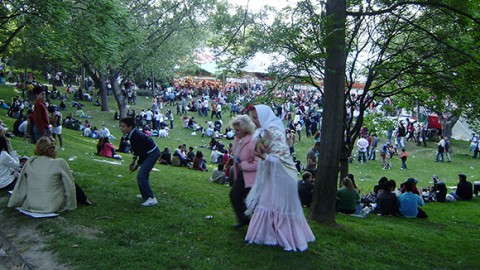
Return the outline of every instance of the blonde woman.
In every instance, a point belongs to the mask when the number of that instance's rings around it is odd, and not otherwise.
[[[7,207],[19,207],[24,210],[37,213],[49,213],[62,212],[66,210],[73,210],[77,208],[77,202],[86,205],[91,204],[80,187],[74,183],[73,176],[69,167],[65,160],[60,158],[56,158],[57,152],[54,138],[44,136],[39,139],[34,150],[36,156],[30,158],[24,166]]]
[[[235,132],[234,142],[232,148],[232,152],[234,163],[234,174],[233,185],[230,194],[231,203],[237,218],[237,224],[233,225],[234,229],[239,229],[244,226],[249,224],[250,220],[248,216],[245,215],[246,206],[245,199],[254,183],[257,171],[257,158],[254,154],[254,149],[257,141],[252,136],[252,135],[256,127],[248,115],[240,115],[233,118],[230,122],[230,126]]]

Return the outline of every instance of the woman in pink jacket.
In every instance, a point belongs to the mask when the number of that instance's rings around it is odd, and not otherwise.
[[[100,146],[97,145],[98,150],[99,150],[98,154],[101,156],[112,158],[121,159],[121,156],[116,154],[115,149],[117,148],[109,142],[109,138],[107,137],[101,137],[99,140],[99,144]]]
[[[235,137],[231,155],[232,154],[234,161],[234,183],[230,192],[230,199],[238,222],[233,227],[238,230],[245,225],[248,225],[250,220],[248,216],[245,215],[246,208],[245,199],[249,192],[256,178],[257,166],[257,157],[253,154],[257,141],[252,136],[255,129],[255,125],[248,115],[239,115],[232,119],[229,124],[235,132]]]

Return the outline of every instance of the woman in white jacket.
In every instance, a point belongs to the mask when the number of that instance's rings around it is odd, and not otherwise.
[[[3,129],[0,133],[0,189],[8,190],[12,190],[15,186],[16,181],[16,177],[21,168],[18,158],[16,154],[11,145],[10,141],[5,138],[5,132]]]

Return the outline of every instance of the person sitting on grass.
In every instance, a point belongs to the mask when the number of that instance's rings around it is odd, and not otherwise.
[[[473,197],[473,187],[471,182],[467,181],[467,178],[465,174],[462,173],[458,175],[459,177],[459,182],[457,185],[456,191],[452,191],[450,194],[455,197],[456,200],[471,200]]]
[[[8,207],[19,207],[24,210],[36,213],[53,213],[62,212],[68,210],[75,210],[78,203],[85,205],[91,205],[83,190],[74,182],[73,176],[70,168],[65,160],[61,158],[56,158],[57,154],[55,140],[51,137],[44,136],[39,139],[35,147],[35,156],[29,158],[27,162],[24,166],[8,203]]]
[[[175,166],[187,166],[188,162],[186,155],[184,152],[184,149],[182,145],[179,145],[177,149],[175,151],[172,158],[172,165]]]
[[[224,164],[220,163],[219,162],[217,169],[214,170],[211,177],[209,178],[209,182],[213,183],[224,184],[226,180],[226,178],[224,170]]]
[[[189,148],[189,150],[186,155],[188,163],[189,162],[193,162],[194,159],[196,154],[195,155],[194,149],[191,145]]]
[[[396,188],[391,186],[390,181],[387,181],[382,183],[376,199],[376,205],[375,212],[379,215],[396,215],[398,211],[397,210],[397,196],[392,192],[392,188]]]
[[[429,216],[418,206],[423,206],[424,202],[420,195],[412,193],[413,188],[415,184],[413,181],[408,181],[404,185],[405,192],[397,198],[398,204],[399,213],[403,216],[407,218],[426,218]]]
[[[81,118],[92,118],[92,117],[85,114],[83,110],[82,110],[80,105],[77,106],[77,111],[75,112],[75,116]]]
[[[122,159],[123,158],[119,155],[115,153],[115,151],[116,147],[109,142],[109,138],[107,137],[100,137],[97,146],[97,153],[101,156],[118,159]]]
[[[407,182],[411,182],[413,184],[412,191],[410,191],[414,194],[420,195],[420,193],[418,189],[417,188],[418,180],[414,178],[409,178],[408,177]],[[407,192],[406,191],[405,184],[403,184],[400,191],[403,193]]]
[[[360,197],[358,191],[354,187],[352,182],[350,178],[346,177],[342,181],[342,187],[337,192],[337,211],[342,213],[349,214],[354,214],[358,208]]]
[[[15,186],[21,167],[20,163],[15,151],[13,149],[9,140],[5,136],[6,131],[3,128],[0,132],[0,190],[3,189],[8,190],[12,190]]]
[[[172,163],[171,153],[169,147],[165,147],[164,151],[161,152],[161,156],[158,163],[166,165],[171,165]]]
[[[208,170],[206,166],[206,162],[203,154],[201,151],[197,151],[195,156],[193,160],[193,164],[192,169],[197,170],[204,171],[208,171]]]
[[[307,171],[305,172],[304,172],[302,176],[302,180],[298,182],[298,191],[300,199],[302,206],[309,207],[310,207],[312,201],[313,195],[314,183],[314,179],[311,173]]]
[[[121,138],[119,146],[119,151],[123,153],[129,153],[131,148],[130,141],[129,143],[128,136],[124,135]]]

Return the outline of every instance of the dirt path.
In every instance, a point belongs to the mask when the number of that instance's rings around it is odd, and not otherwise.
[[[6,208],[8,197],[0,193],[0,270],[32,269],[65,270],[72,269],[57,262],[55,255],[51,252],[45,250],[45,240],[48,236],[40,233],[37,227],[44,222],[48,222],[48,220],[37,220],[24,216],[19,215],[12,217],[6,214]]]

